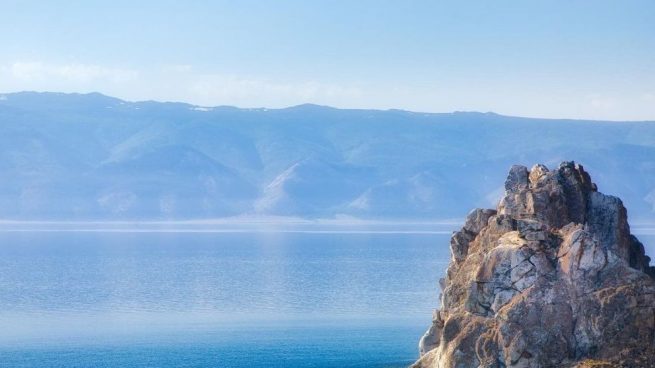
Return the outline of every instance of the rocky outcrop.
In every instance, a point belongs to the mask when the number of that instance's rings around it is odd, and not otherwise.
[[[583,167],[572,162],[566,162],[550,172],[544,165],[536,165],[530,170],[522,166],[512,167],[505,183],[505,193],[496,210],[476,209],[469,214],[462,229],[453,234],[451,241],[452,258],[441,285],[440,308],[434,312],[432,325],[418,343],[421,357],[413,367],[462,367],[655,367],[655,269],[650,266],[642,244],[630,233],[626,211],[620,199],[600,193]]]

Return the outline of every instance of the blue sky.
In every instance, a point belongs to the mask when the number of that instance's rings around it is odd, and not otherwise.
[[[309,102],[349,108],[394,108],[435,112],[462,110],[491,111],[510,115],[606,119],[655,119],[655,1],[642,1],[434,1],[245,1],[0,1],[0,92],[35,90],[71,92],[97,91],[130,100],[177,100],[202,105],[234,105],[244,107],[281,107]]]

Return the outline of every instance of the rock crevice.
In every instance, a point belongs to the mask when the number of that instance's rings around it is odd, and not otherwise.
[[[584,367],[593,362],[619,367],[655,367],[655,271],[641,243],[630,232],[626,210],[620,199],[600,193],[583,166],[565,161],[555,171],[538,164],[529,170],[523,166],[512,166],[505,183],[505,193],[496,210],[476,209],[469,214],[462,229],[452,235],[450,244],[452,258],[441,284],[440,308],[434,312],[432,325],[418,343],[421,357],[413,367]]]

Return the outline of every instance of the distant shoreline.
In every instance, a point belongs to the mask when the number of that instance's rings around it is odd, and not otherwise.
[[[343,218],[307,219],[291,217],[237,217],[193,220],[127,220],[107,221],[95,220],[91,221],[35,220],[0,220],[0,232],[97,232],[130,233],[295,233],[376,234],[450,234],[461,226],[461,221],[446,219],[422,220],[380,220],[351,218],[347,217]],[[636,222],[631,225],[632,232],[636,235],[655,235],[655,222]]]

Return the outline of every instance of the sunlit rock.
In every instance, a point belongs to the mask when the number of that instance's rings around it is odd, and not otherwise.
[[[475,210],[470,213],[463,228],[452,235],[451,248],[453,257],[442,282],[441,308],[434,313],[433,323],[418,344],[421,356],[413,367],[453,368],[490,367],[655,367],[655,269],[649,265],[650,258],[644,254],[644,246],[630,233],[626,211],[620,199],[600,193],[583,167],[572,162],[565,162],[552,172],[540,164],[530,170],[522,166],[512,166],[505,184],[505,193],[496,210]]]

